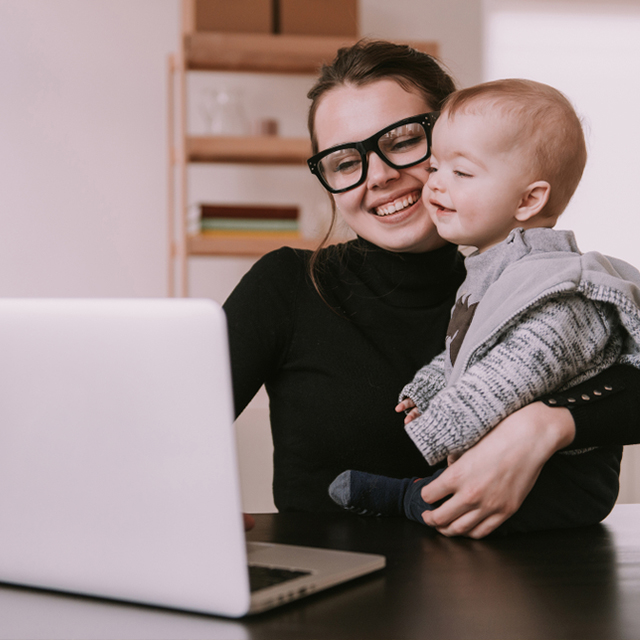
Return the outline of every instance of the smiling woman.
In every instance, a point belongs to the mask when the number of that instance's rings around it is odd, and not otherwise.
[[[335,204],[346,223],[361,237],[384,249],[414,253],[427,251],[443,246],[444,242],[439,237],[420,199],[421,192],[428,175],[426,171],[427,148],[417,162],[412,161],[402,168],[390,163],[378,149],[369,153],[367,165],[363,164],[362,178],[351,187],[334,194]],[[321,152],[337,146],[373,137],[408,118],[437,110],[438,106],[426,102],[423,94],[413,87],[406,89],[395,80],[383,79],[362,86],[346,84],[333,88],[322,97],[315,113],[315,139]],[[340,128],[335,126],[337,122],[344,123]],[[430,125],[432,119],[425,119]]]
[[[404,166],[390,160],[379,133],[398,129],[416,118],[437,110],[455,85],[435,59],[405,46],[366,41],[340,51],[335,61],[324,69],[311,93],[309,125],[316,162],[340,147],[359,151],[361,179],[335,188],[331,196],[338,212],[357,235],[356,240],[312,252],[285,248],[264,256],[244,277],[225,304],[228,321],[236,413],[240,414],[264,382],[269,397],[274,449],[274,499],[278,510],[327,511],[339,509],[328,496],[329,483],[344,469],[359,469],[394,477],[428,476],[434,472],[404,432],[402,418],[394,410],[399,392],[421,366],[442,351],[451,308],[465,272],[458,248],[439,237],[420,197],[427,178],[428,158]],[[570,410],[534,403],[513,414],[428,486],[452,496],[442,508],[430,512],[431,523],[447,535],[463,534],[479,538],[488,534],[519,508],[551,454],[573,442],[577,426]],[[584,422],[601,424],[613,444],[630,420],[618,421],[606,399],[576,418],[579,437]],[[628,389],[640,390],[640,381],[633,373],[614,371],[615,383],[624,378]],[[634,398],[620,392],[612,403],[618,408]],[[358,143],[366,142],[366,168]]]

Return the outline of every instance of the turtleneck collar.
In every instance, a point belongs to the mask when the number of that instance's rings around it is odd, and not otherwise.
[[[421,307],[437,305],[453,295],[464,279],[465,273],[462,257],[454,245],[448,244],[433,251],[422,253],[402,253],[385,250],[359,237],[348,244],[348,252],[345,257],[343,277],[356,279],[360,289],[363,284],[369,295],[382,299],[385,303],[395,307]]]

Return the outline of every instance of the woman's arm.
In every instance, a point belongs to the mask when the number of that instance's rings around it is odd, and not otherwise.
[[[282,363],[288,347],[294,315],[295,295],[304,271],[303,263],[292,249],[284,248],[266,255],[258,261],[242,279],[227,299],[223,306],[227,318],[234,398],[236,417],[241,413],[260,388]]]
[[[575,423],[575,436],[567,449],[575,449],[598,446],[638,444],[640,440],[640,370],[628,365],[615,365],[592,378],[564,392],[550,394],[542,400],[551,407],[564,407],[569,409]]]
[[[563,399],[566,407],[535,402],[510,415],[424,489],[421,496],[429,503],[453,495],[440,508],[423,514],[426,523],[448,536],[462,535],[474,538],[482,538],[490,533],[517,511],[533,486],[544,464],[557,451],[564,449],[640,443],[640,371],[627,365],[615,365],[590,380],[560,394],[553,394],[550,399]],[[568,398],[575,398],[579,393],[581,402],[569,403]],[[583,395],[589,396],[589,400],[582,399]],[[594,391],[605,392],[597,396]]]

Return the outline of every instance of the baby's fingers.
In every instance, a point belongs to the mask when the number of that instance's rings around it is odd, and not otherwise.
[[[406,398],[400,402],[395,408],[395,411],[399,413],[404,412],[415,407],[415,403],[409,398]]]
[[[413,420],[420,416],[420,413],[418,409],[414,408],[406,415],[404,420],[404,424],[408,424],[409,423]]]

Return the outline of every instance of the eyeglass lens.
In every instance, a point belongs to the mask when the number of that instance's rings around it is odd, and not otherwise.
[[[399,168],[419,162],[427,157],[429,149],[426,131],[421,123],[407,123],[387,132],[377,140],[377,149],[386,161]],[[318,168],[325,181],[331,188],[336,190],[347,189],[357,184],[362,179],[365,163],[362,152],[354,146],[338,150],[322,158],[319,163]]]

